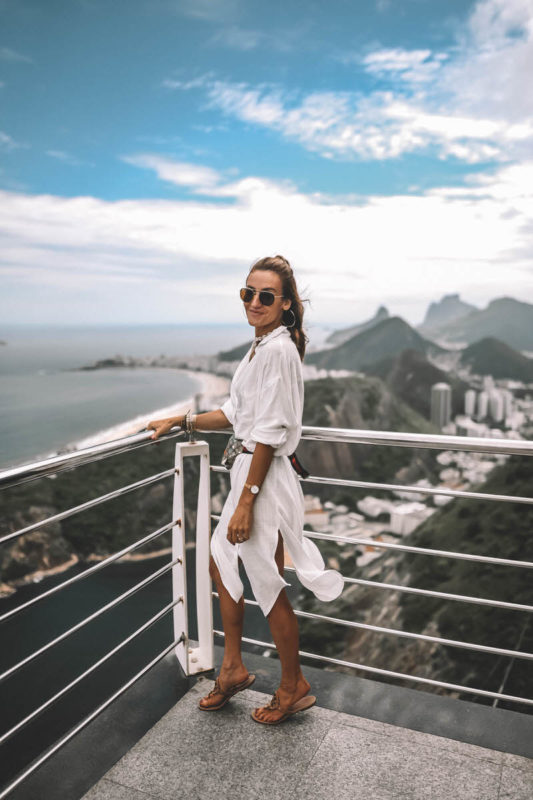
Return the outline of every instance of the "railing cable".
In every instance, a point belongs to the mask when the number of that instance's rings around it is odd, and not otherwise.
[[[119,604],[158,578],[166,572],[173,566],[181,561],[179,558],[169,564],[165,565],[119,596],[52,640],[42,647],[32,653],[0,675],[0,683],[11,675],[53,647],[103,614]]]
[[[115,490],[74,507],[70,508],[11,533],[0,538],[0,546],[13,539],[32,532],[46,525],[57,522],[108,501],[173,475],[174,473],[174,467],[162,472]]]
[[[501,694],[485,690],[440,681],[433,679],[418,677],[348,661],[298,650],[299,654],[304,657],[355,669],[398,679],[440,687],[463,693],[481,695],[511,702],[522,703],[533,706],[533,699]],[[257,640],[243,636],[241,641],[275,650],[276,647],[274,643]],[[224,631],[214,630],[214,634],[224,638]]]
[[[18,613],[39,602],[70,585],[85,578],[115,561],[166,532],[178,523],[173,521],[152,533],[112,555],[106,558],[89,568],[76,575],[41,594],[7,612],[0,617],[0,623],[4,622]]]
[[[0,792],[0,800],[4,800],[15,788],[35,771],[54,754],[66,744],[112,703],[162,659],[175,647],[185,640],[183,632],[179,638],[175,640],[168,646],[146,666],[134,676],[94,711],[87,716],[77,725],[30,765],[26,770]]]
[[[184,602],[181,595],[178,599],[170,603],[105,655],[54,695],[10,729],[0,736],[0,745],[28,723],[44,711],[89,675],[142,633],[157,622],[180,602]]]

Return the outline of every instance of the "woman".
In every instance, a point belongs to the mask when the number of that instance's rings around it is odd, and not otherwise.
[[[239,574],[239,561],[244,565],[254,595],[268,622],[281,662],[281,683],[268,705],[253,710],[252,718],[262,724],[278,724],[293,714],[312,706],[317,698],[307,695],[311,687],[302,673],[299,658],[298,624],[284,587],[290,585],[284,579],[284,544],[300,581],[321,600],[328,601],[338,596],[343,589],[343,578],[334,570],[326,570],[322,556],[314,542],[303,536],[303,492],[288,456],[294,453],[301,435],[304,390],[301,364],[305,352],[306,338],[302,328],[303,308],[291,267],[286,259],[279,255],[261,259],[252,266],[241,294],[248,322],[256,329],[254,342],[240,363],[232,379],[230,396],[220,409],[194,416],[193,426],[202,430],[220,429],[233,425],[235,435],[245,448],[234,459],[230,472],[231,488],[211,541],[210,574],[217,587],[225,636],[224,658],[214,687],[198,704],[202,710],[219,710],[235,693],[251,686],[256,676],[249,675],[242,661],[241,648],[244,608],[243,587]],[[184,425],[183,416],[150,422],[147,427],[155,429],[153,440],[177,424]]]

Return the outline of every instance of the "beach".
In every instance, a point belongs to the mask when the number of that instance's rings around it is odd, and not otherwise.
[[[213,373],[181,369],[178,371],[201,383],[199,390],[192,396],[173,404],[142,414],[72,443],[68,448],[79,450],[98,444],[125,437],[142,431],[150,421],[185,414],[189,408],[194,412],[200,409],[205,410],[212,410],[219,407],[229,395],[230,379]]]

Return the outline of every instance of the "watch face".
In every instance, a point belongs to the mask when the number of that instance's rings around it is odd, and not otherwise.
[[[254,494],[258,494],[259,490],[259,487],[256,485],[252,485],[250,491]]]

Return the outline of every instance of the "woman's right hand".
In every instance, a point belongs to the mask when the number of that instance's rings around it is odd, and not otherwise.
[[[178,426],[183,427],[184,417],[174,417],[151,421],[147,424],[146,429],[152,429],[156,432],[149,438],[155,439],[164,434],[169,432],[173,427]]]

